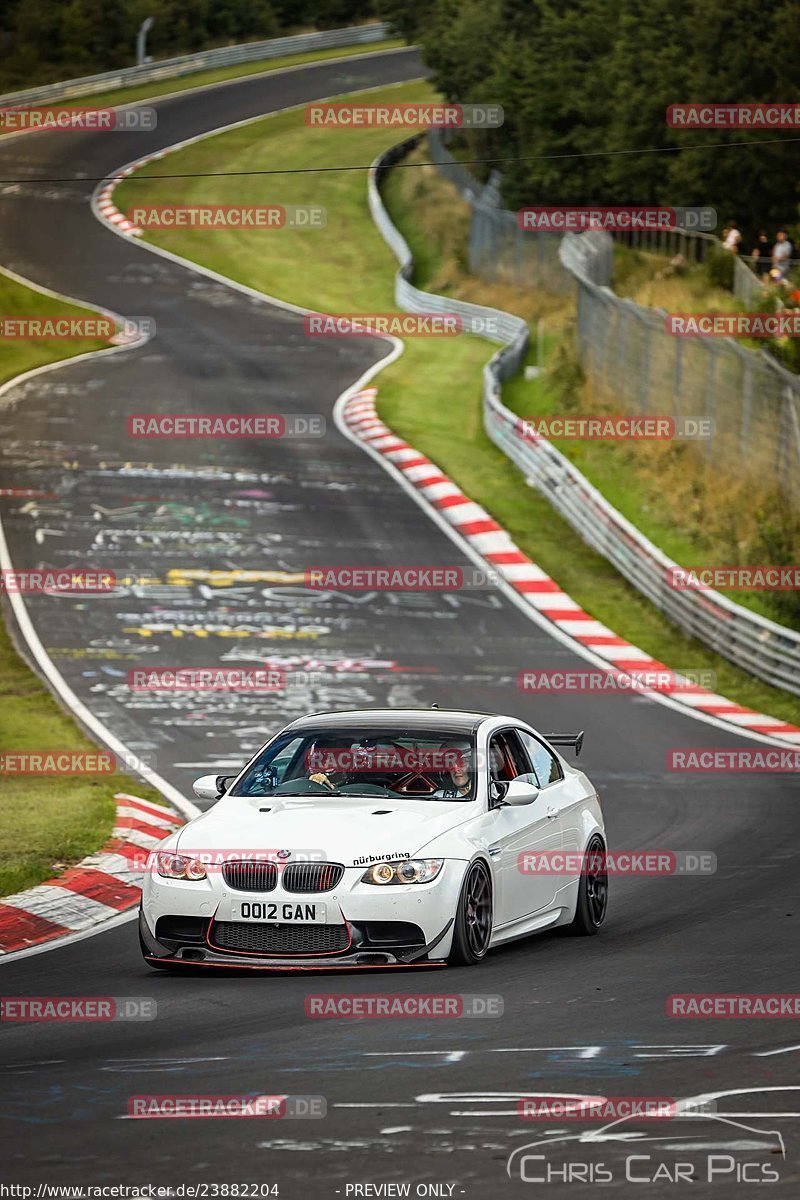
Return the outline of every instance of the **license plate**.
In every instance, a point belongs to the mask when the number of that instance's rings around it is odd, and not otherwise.
[[[326,923],[326,904],[317,902],[283,901],[274,902],[258,901],[242,901],[232,905],[232,918],[236,920],[260,922],[299,923]]]

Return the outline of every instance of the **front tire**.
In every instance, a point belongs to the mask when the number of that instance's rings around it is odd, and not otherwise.
[[[478,860],[468,868],[459,897],[455,921],[452,947],[448,960],[450,965],[476,965],[485,957],[491,937],[493,914],[491,880],[488,868],[482,860]]]
[[[600,835],[595,834],[590,840],[584,856],[578,891],[578,899],[575,916],[572,922],[566,929],[567,933],[574,936],[593,936],[597,934],[606,917],[608,898],[608,879],[605,844]]]

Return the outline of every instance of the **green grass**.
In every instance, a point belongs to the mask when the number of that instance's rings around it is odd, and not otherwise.
[[[705,264],[689,263],[681,270],[675,270],[667,257],[661,254],[634,249],[617,244],[614,248],[613,289],[617,295],[634,300],[637,304],[661,308],[671,312],[730,312],[739,310],[743,307],[728,289],[710,283]]]
[[[79,102],[91,101],[92,106],[114,106],[182,92],[193,88],[220,83],[255,75],[266,74],[285,68],[342,57],[349,57],[402,47],[406,44],[399,38],[390,38],[364,45],[354,45],[295,54],[276,58],[200,71],[181,77],[123,87],[82,97]]]
[[[735,510],[744,521],[740,481],[733,482],[736,494],[730,495],[725,481],[689,447],[655,443],[645,447],[625,441],[594,442],[552,438],[553,445],[570,460],[621,514],[638,527],[650,540],[677,563],[687,565],[709,562],[736,562],[740,550],[726,542],[720,524]],[[547,372],[531,381],[519,375],[504,387],[504,402],[514,413],[527,420],[565,413],[565,406]],[[788,624],[793,622],[775,608],[772,593],[722,590],[731,600],[767,618]],[[614,407],[587,403],[580,406],[580,412],[610,410]],[[706,502],[715,493],[713,518],[699,496],[701,482]],[[551,342],[550,355],[557,353],[560,344],[566,344],[569,334]],[[535,352],[529,351],[527,363],[535,363]],[[692,511],[693,500],[698,511]]]
[[[115,191],[115,201],[121,211],[129,211],[135,203],[259,203],[323,205],[327,210],[327,226],[317,230],[244,230],[149,232],[146,239],[248,285],[297,304],[321,310],[348,312],[394,312],[392,256],[366,214],[366,171],[274,176],[266,189],[262,178],[182,179],[178,198],[175,181],[153,179],[159,173],[156,163],[124,181]],[[333,130],[307,128],[301,111],[280,114],[192,145],[170,157],[171,173],[192,173],[210,170],[253,171],[266,166],[288,168],[370,163],[382,149],[398,140],[397,129]],[[381,387],[401,392],[413,387],[422,390],[429,406],[438,405],[441,388],[479,392],[481,368],[489,353],[485,342],[476,338],[450,339],[410,338],[403,356],[381,376]],[[369,100],[423,101],[436,98],[430,86],[418,83],[369,92]]]
[[[121,790],[159,801],[156,793],[125,776],[48,777],[0,775],[0,895],[6,895],[39,883],[100,848],[110,836],[114,821],[114,793]],[[0,747],[6,752],[56,750],[96,750],[16,652],[4,625],[0,622]],[[81,341],[3,341],[0,362],[0,383],[32,368],[106,346],[106,342],[88,339]],[[90,310],[56,300],[20,284],[0,272],[0,311],[7,317],[93,315]]]
[[[99,339],[85,339],[73,341],[38,340],[38,341],[9,339],[0,337],[0,384],[27,370],[83,353],[107,347],[108,343]],[[52,298],[11,279],[0,270],[0,312],[5,316],[24,318],[54,316],[95,316],[93,311]]]
[[[481,409],[481,367],[491,352],[487,344],[466,338],[457,341],[408,339],[404,356],[379,376],[379,409],[392,428],[440,465],[472,497],[504,524],[521,547],[597,618],[662,661],[677,669],[715,669],[720,689],[743,703],[800,722],[800,700],[757,682],[673,629],[605,560],[591,551],[538,493],[526,488],[516,467],[484,436]],[[313,203],[328,207],[327,228],[290,235],[285,231],[158,232],[148,235],[152,241],[247,284],[301,305],[332,311],[392,311],[395,261],[371,222],[366,203],[366,178],[363,172],[275,176],[267,192],[259,178],[185,179],[178,198],[173,181],[157,181],[157,165],[124,181],[115,196],[123,212],[134,203]],[[370,163],[380,149],[398,140],[396,130],[325,131],[307,129],[300,112],[282,114],[205,140],[172,156],[171,172],[232,171]],[[388,201],[393,214],[423,264],[416,279],[419,285],[497,304],[501,296],[530,320],[544,314],[558,328],[565,319],[565,303],[562,298],[533,297],[506,287],[488,287],[463,276],[464,252],[456,242],[430,250],[419,227],[429,218],[455,230],[452,194],[449,209],[434,205],[436,218],[422,216],[418,206],[422,175],[414,168],[394,172],[388,183]],[[369,95],[371,99],[426,100],[433,95],[428,85],[412,84]]]

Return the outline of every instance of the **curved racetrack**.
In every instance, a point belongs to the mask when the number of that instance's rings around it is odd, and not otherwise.
[[[645,699],[572,695],[543,700],[516,691],[520,666],[581,666],[581,662],[500,595],[321,598],[304,590],[184,572],[299,571],[314,563],[462,563],[459,551],[383,470],[336,430],[330,415],[337,396],[385,353],[385,343],[307,340],[300,319],[157,256],[102,227],[89,210],[92,183],[127,161],[209,129],[316,98],[417,77],[423,70],[413,50],[320,65],[157,101],[159,124],[153,133],[40,135],[0,141],[0,177],[31,182],[0,186],[0,254],[3,264],[38,284],[120,313],[155,317],[158,335],[141,349],[79,362],[31,379],[6,396],[2,417],[3,487],[32,487],[57,496],[38,507],[3,499],[4,525],[14,566],[95,562],[151,580],[138,590],[86,605],[34,598],[27,604],[33,623],[64,679],[106,726],[188,796],[195,776],[236,764],[283,721],[312,709],[429,704],[516,713],[543,729],[587,729],[582,764],[600,788],[613,847],[713,850],[719,863],[715,877],[616,880],[603,935],[584,941],[548,935],[493,953],[479,970],[348,977],[169,977],[143,966],[131,922],[69,945],[1,965],[2,995],[153,996],[159,1016],[149,1023],[7,1025],[0,1030],[2,1053],[2,1181],[9,1183],[280,1183],[280,1196],[344,1196],[348,1185],[370,1183],[453,1184],[452,1196],[531,1192],[505,1176],[511,1150],[566,1128],[525,1124],[515,1116],[515,1096],[533,1090],[671,1097],[737,1089],[790,1088],[797,1082],[798,1036],[789,1020],[670,1020],[664,1002],[672,992],[791,992],[797,980],[797,786],[788,775],[675,775],[665,769],[670,746],[742,746],[742,739]],[[797,1184],[797,1117],[800,1095],[790,1090],[748,1094],[719,1102],[748,1131],[718,1119],[620,1128],[653,1139],[637,1149],[655,1166],[714,1152],[781,1171],[771,1194],[791,1195]],[[129,666],[256,662],[267,652],[315,675],[274,700],[136,701],[123,685]],[[324,413],[326,438],[278,442],[133,441],[124,435],[126,414],[151,411]],[[313,1022],[303,1014],[308,991],[499,993],[506,1009],[500,1020]],[[123,1120],[130,1094],[284,1092],[325,1096],[329,1115],[318,1122]],[[624,1180],[629,1143],[568,1142],[547,1151],[549,1162],[604,1163],[619,1181],[612,1194],[639,1196],[641,1188]],[[730,1172],[707,1186],[702,1168],[692,1195],[754,1194]],[[783,1133],[788,1158],[773,1154],[771,1129]],[[569,1196],[588,1192],[574,1172]],[[649,1193],[676,1193],[668,1181]]]

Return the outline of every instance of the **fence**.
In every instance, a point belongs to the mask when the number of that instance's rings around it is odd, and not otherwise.
[[[482,188],[448,152],[438,132],[428,134],[431,156],[444,176],[453,180],[472,207],[468,264],[479,277],[562,292],[577,292],[577,353],[591,385],[600,387],[630,412],[713,419],[714,437],[706,440],[705,451],[725,472],[778,482],[793,508],[800,508],[800,380],[765,351],[747,350],[731,339],[675,337],[666,331],[667,311],[643,306],[617,296],[611,289],[613,241],[607,234],[601,246],[593,234],[561,235],[519,229],[515,214],[500,208],[496,175]],[[710,247],[722,245],[716,237],[673,228],[619,235],[627,244],[672,255],[680,253],[689,261],[704,261]],[[734,292],[745,304],[752,304],[763,289],[759,278],[738,257],[735,262]]]
[[[459,313],[466,320],[476,315],[497,318],[495,340],[503,345],[484,368],[483,393],[484,424],[489,437],[511,459],[590,546],[615,565],[617,571],[679,627],[753,675],[796,694],[800,694],[800,634],[755,614],[711,590],[673,589],[668,582],[669,573],[676,565],[617,511],[553,445],[544,439],[530,441],[520,436],[518,417],[501,403],[501,383],[521,367],[528,344],[528,329],[521,319],[499,311],[424,292],[410,283],[414,261],[407,243],[391,221],[380,197],[379,184],[388,168],[407,154],[420,138],[411,138],[381,156],[370,171],[369,207],[377,226],[401,264],[395,280],[395,296],[398,306],[409,311]],[[602,269],[608,254],[608,238],[594,233],[578,238],[583,257],[580,265],[563,266],[564,273],[578,279],[580,292],[588,285],[581,282],[582,273]],[[475,185],[474,196],[480,195],[480,185]]]
[[[253,62],[313,50],[371,43],[389,37],[389,26],[385,22],[297,35],[212,49],[193,54],[33,88],[0,96],[0,105],[26,105],[78,98],[96,92],[179,77],[206,69]]]
[[[409,312],[458,314],[463,318],[465,329],[474,327],[493,331],[484,335],[498,343],[503,347],[492,357],[486,369],[492,378],[499,381],[507,379],[519,370],[527,350],[529,335],[527,324],[523,319],[493,308],[454,300],[416,288],[411,281],[413,269],[413,257],[406,241],[390,220],[380,196],[380,183],[387,170],[406,155],[422,138],[415,136],[391,148],[376,160],[370,171],[369,186],[369,204],[371,215],[383,237],[395,254],[400,264],[395,283],[395,297],[399,307]]]

